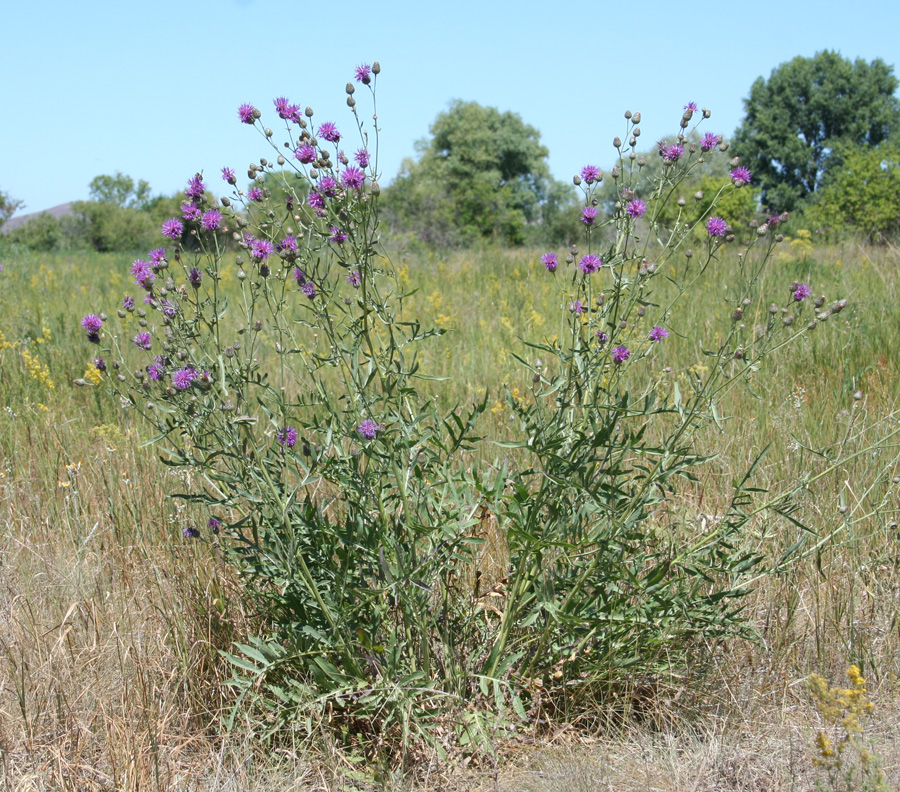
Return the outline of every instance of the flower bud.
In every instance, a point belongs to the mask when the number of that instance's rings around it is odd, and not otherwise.
[[[635,127],[632,131],[632,134],[635,138],[640,136],[641,135],[641,131],[639,127]]]
[[[284,156],[279,154],[277,158],[277,162],[279,166],[283,166],[284,165],[286,161],[284,157]]]
[[[726,141],[724,141],[720,143],[718,147],[720,151],[724,152],[728,150],[730,144]]]
[[[626,110],[624,114],[624,116],[626,120],[630,120],[631,119],[633,115],[631,111],[630,110]]]
[[[703,193],[700,189],[693,196],[695,200],[699,201],[703,199]]]
[[[355,93],[355,88],[352,83],[348,82],[345,89],[347,94],[351,95]]]
[[[685,252],[685,257],[689,259],[692,258],[694,254],[692,249],[687,249]]]
[[[766,235],[769,229],[767,224],[763,223],[758,227],[756,232],[758,236],[762,237]]]
[[[372,181],[370,188],[370,193],[374,196],[380,195],[380,186],[377,181]]]
[[[702,115],[704,119],[706,119],[710,118],[711,114],[711,113],[708,109],[704,108],[702,110]]]
[[[573,178],[573,183],[575,186],[579,186],[582,182],[582,180],[581,176],[576,174]]]
[[[679,197],[676,203],[679,207],[683,207],[686,205],[686,201],[683,197]]]
[[[308,106],[307,106],[304,111],[307,118],[311,118],[314,114],[314,112],[312,108]]]
[[[738,308],[733,311],[732,317],[733,321],[740,321],[743,317],[743,310],[740,308]]]
[[[238,271],[237,276],[240,281],[242,281],[246,279],[246,274],[242,269]]]
[[[616,149],[621,148],[622,143],[621,139],[617,136],[613,138],[613,145]]]
[[[629,145],[633,147],[636,145],[637,141],[636,137],[633,134],[629,139]]]
[[[346,102],[348,107],[353,108],[354,108],[356,104],[356,100],[351,96],[348,96]]]
[[[794,320],[794,316],[792,315],[788,315],[783,318],[783,323],[785,326],[789,326],[793,324]]]
[[[612,168],[611,174],[616,181],[618,179],[620,175],[620,171],[617,165]]]
[[[274,134],[271,128],[266,127],[264,131],[265,135],[267,138],[271,138]]]
[[[381,69],[380,64],[378,61],[374,61],[371,68],[373,74],[377,75],[380,73]]]

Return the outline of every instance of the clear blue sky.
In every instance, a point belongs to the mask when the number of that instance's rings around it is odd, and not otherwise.
[[[0,128],[0,189],[26,202],[25,213],[88,197],[88,184],[95,175],[119,171],[149,181],[154,193],[174,194],[195,171],[204,171],[211,186],[224,164],[243,172],[250,161],[272,154],[255,132],[237,121],[236,107],[252,101],[277,130],[271,99],[282,94],[349,131],[350,119],[343,88],[358,63],[379,60],[383,70],[378,82],[382,181],[388,183],[439,112],[455,97],[513,111],[540,130],[555,177],[568,180],[586,162],[605,167],[612,161],[611,138],[624,132],[624,110],[641,111],[644,145],[676,132],[682,106],[690,100],[713,110],[707,130],[730,136],[743,116],[743,102],[753,81],[793,57],[832,48],[848,58],[881,59],[900,66],[900,2],[876,0],[860,5],[830,0],[740,3],[716,2],[495,2],[491,0],[344,2],[303,3],[296,0],[114,0],[5,2],[0,60],[6,117]]]

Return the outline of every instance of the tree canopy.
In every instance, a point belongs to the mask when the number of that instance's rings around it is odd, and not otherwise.
[[[875,146],[888,139],[900,124],[900,103],[894,95],[898,85],[893,68],[880,59],[851,61],[832,51],[825,50],[810,58],[798,57],[775,68],[768,79],[757,78],[744,102],[746,114],[734,137],[735,151],[762,189],[762,202],[771,210],[792,211],[802,207],[823,185],[835,149],[842,146]]]
[[[20,208],[24,205],[22,201],[11,197],[10,195],[0,190],[0,225],[10,218]]]
[[[419,160],[406,160],[397,178],[384,197],[390,223],[399,230],[415,231],[422,235],[443,235],[456,238],[432,239],[436,243],[470,242],[480,238],[498,238],[518,245],[526,240],[526,226],[553,222],[555,213],[571,199],[572,189],[552,180],[547,163],[548,150],[540,142],[540,133],[517,114],[458,100],[446,111],[439,114],[431,127],[431,139],[417,143],[420,154]]]
[[[144,180],[140,180],[136,183],[130,176],[118,172],[114,175],[99,175],[92,180],[89,185],[91,200],[101,203],[108,204],[122,208],[144,208],[151,198],[151,191],[150,184]]]

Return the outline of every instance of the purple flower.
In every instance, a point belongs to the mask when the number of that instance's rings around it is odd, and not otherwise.
[[[710,217],[706,223],[706,228],[711,237],[721,237],[726,234],[727,226],[726,222],[724,219],[717,217]]]
[[[200,537],[200,532],[196,527],[192,526],[185,526],[182,531],[184,537],[188,539],[194,539]]]
[[[188,280],[193,288],[199,288],[201,284],[202,280],[202,273],[200,269],[194,267],[189,270],[188,275]]]
[[[586,274],[590,275],[598,271],[603,265],[602,259],[592,254],[585,254],[579,263],[579,268]]]
[[[164,369],[162,365],[158,363],[154,363],[145,368],[148,374],[152,380],[157,381],[161,380],[164,374]]]
[[[159,308],[166,316],[171,317],[175,315],[177,311],[177,307],[175,303],[172,303],[166,300],[161,300],[159,304]]]
[[[359,64],[355,70],[355,77],[356,81],[367,85],[370,83],[371,67],[367,64]]]
[[[646,212],[646,206],[645,202],[639,199],[635,199],[628,203],[626,207],[626,212],[631,218],[636,219],[642,217]]]
[[[751,173],[746,167],[736,167],[730,174],[733,184],[738,187],[750,183],[751,179]]]
[[[249,190],[247,194],[248,199],[253,202],[258,202],[262,201],[264,196],[261,188],[255,187]]]
[[[363,172],[357,168],[351,166],[345,169],[341,175],[341,180],[344,186],[351,189],[360,189],[363,185],[365,181],[365,176]]]
[[[626,346],[621,345],[613,349],[612,354],[612,358],[615,363],[620,364],[629,358],[631,354],[630,350]]]
[[[591,206],[587,206],[582,209],[582,221],[584,224],[589,226],[593,224],[599,213],[595,207]]]
[[[161,229],[162,234],[167,237],[174,240],[179,240],[183,232],[183,224],[176,218],[172,218],[163,222]]]
[[[329,176],[325,176],[318,182],[318,189],[327,197],[334,197],[338,191],[338,182],[333,178]]]
[[[94,361],[94,365],[97,370],[103,372],[107,370],[107,367],[105,361],[102,357],[97,357]]]
[[[361,284],[361,277],[359,272],[354,270],[349,273],[346,277],[351,286],[358,289]]]
[[[319,127],[318,134],[327,141],[334,143],[338,142],[340,140],[341,136],[336,126],[333,122],[323,122]]]
[[[720,137],[710,132],[704,134],[700,144],[701,150],[705,152],[714,148],[719,144]]]
[[[149,252],[148,257],[154,269],[161,267],[166,261],[165,248],[157,248]]]
[[[280,250],[292,253],[296,253],[298,249],[297,239],[292,235],[288,235],[280,242],[279,246]]]
[[[152,343],[152,335],[148,332],[144,331],[139,333],[133,338],[133,342],[137,347],[146,350],[150,350]]]
[[[242,123],[249,124],[253,124],[258,113],[258,110],[250,104],[244,103],[238,109],[238,114]]]
[[[315,298],[316,294],[316,290],[315,286],[311,281],[307,281],[301,285],[301,290],[305,296],[311,299]]]
[[[774,229],[780,221],[780,217],[777,215],[773,215],[767,218],[766,223],[770,229]]]
[[[97,314],[91,314],[84,317],[81,322],[81,325],[86,332],[88,341],[92,343],[100,343],[100,331],[102,327],[102,320]]]
[[[308,144],[303,144],[294,151],[294,157],[304,164],[309,164],[315,161],[316,157],[316,151],[314,147]]]
[[[795,301],[802,301],[810,296],[811,292],[810,286],[804,283],[799,283],[793,293],[793,297]]]
[[[172,373],[172,383],[175,388],[181,390],[187,390],[198,376],[198,372],[191,366],[185,366]]]
[[[683,156],[684,150],[683,146],[677,144],[667,145],[661,142],[659,145],[659,154],[667,164],[673,164],[679,160]]]
[[[609,338],[608,334],[601,330],[596,333],[598,341],[601,346],[608,342]]]
[[[215,517],[211,516],[208,521],[207,528],[214,534],[218,534],[220,530],[222,525],[222,521]]]
[[[669,336],[669,332],[662,327],[655,325],[650,332],[648,336],[649,340],[655,342],[660,341],[660,340]]]
[[[596,166],[590,165],[585,165],[581,171],[581,176],[588,185],[601,180],[601,172]]]
[[[584,305],[582,301],[578,300],[570,303],[569,307],[571,312],[575,314],[579,314],[583,313]]]
[[[298,113],[299,109],[298,105],[291,105],[286,97],[279,97],[274,100],[274,104],[277,114],[283,119],[290,119]]]
[[[306,281],[306,273],[299,268],[295,268],[292,274],[298,285],[302,286]]]
[[[202,182],[202,176],[199,174],[195,174],[195,176],[188,180],[188,186],[184,194],[189,198],[193,200],[201,198],[204,192],[204,186]]]
[[[236,182],[236,177],[235,172],[232,168],[226,167],[221,168],[222,179],[233,186]]]
[[[374,439],[379,429],[378,425],[371,418],[367,418],[357,426],[357,431],[364,439],[369,440]]]
[[[298,437],[296,429],[290,426],[285,426],[276,433],[276,438],[282,447],[292,447],[296,444]]]
[[[125,310],[130,311],[134,309],[135,305],[135,301],[133,297],[129,295],[125,295],[122,305]]]
[[[330,240],[339,244],[343,243],[347,238],[347,234],[337,227],[333,226],[330,229]]]
[[[549,272],[555,272],[558,266],[558,261],[557,254],[552,252],[544,254],[541,258],[541,261]]]
[[[368,151],[364,148],[356,151],[353,156],[358,165],[363,169],[367,168],[370,162],[370,155]]]
[[[199,218],[201,214],[199,207],[191,202],[186,201],[181,203],[182,217],[186,220],[195,220]]]
[[[138,259],[133,262],[131,269],[131,273],[135,280],[135,284],[139,285],[148,290],[150,289],[155,279],[150,263],[146,261]]]
[[[698,110],[698,105],[692,101],[685,105],[683,109],[686,111],[695,112]]]
[[[222,220],[222,216],[220,211],[216,209],[210,209],[203,213],[201,221],[202,226],[207,230],[213,231],[220,226]]]
[[[323,209],[325,205],[325,201],[322,195],[317,190],[310,190],[310,191],[307,197],[307,204],[312,208],[318,210]]]
[[[261,239],[255,239],[250,248],[250,255],[258,261],[263,261],[274,253],[274,245],[267,240]]]

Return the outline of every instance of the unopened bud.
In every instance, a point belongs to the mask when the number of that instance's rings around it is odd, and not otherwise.
[[[626,110],[624,114],[625,119],[627,120],[631,119],[633,115],[631,111],[630,110]]]
[[[372,73],[376,75],[380,73],[381,69],[380,64],[378,61],[374,61],[372,65]]]
[[[617,136],[613,139],[613,146],[617,149],[621,147],[622,143],[621,139]]]
[[[347,94],[352,96],[355,92],[355,88],[352,83],[348,82],[345,89]]]
[[[724,152],[728,150],[730,144],[726,141],[724,141],[720,143],[718,147],[720,151]]]
[[[576,174],[573,178],[573,183],[576,187],[582,183],[582,177]]]
[[[676,203],[679,207],[683,207],[686,205],[686,201],[683,197],[679,197]]]
[[[703,192],[699,189],[694,195],[694,199],[698,201],[702,200],[703,198]]]
[[[757,228],[757,235],[761,237],[765,236],[768,232],[768,225],[764,223]]]
[[[632,118],[632,123],[637,124],[639,124],[641,120],[641,113],[639,112],[635,112]]]
[[[639,127],[635,127],[632,131],[632,134],[635,138],[640,136],[641,135],[641,131]]]
[[[743,310],[740,308],[738,308],[733,311],[732,317],[733,321],[740,321],[743,317]]]
[[[348,96],[346,102],[348,107],[353,108],[354,108],[356,104],[356,100],[351,96]]]

